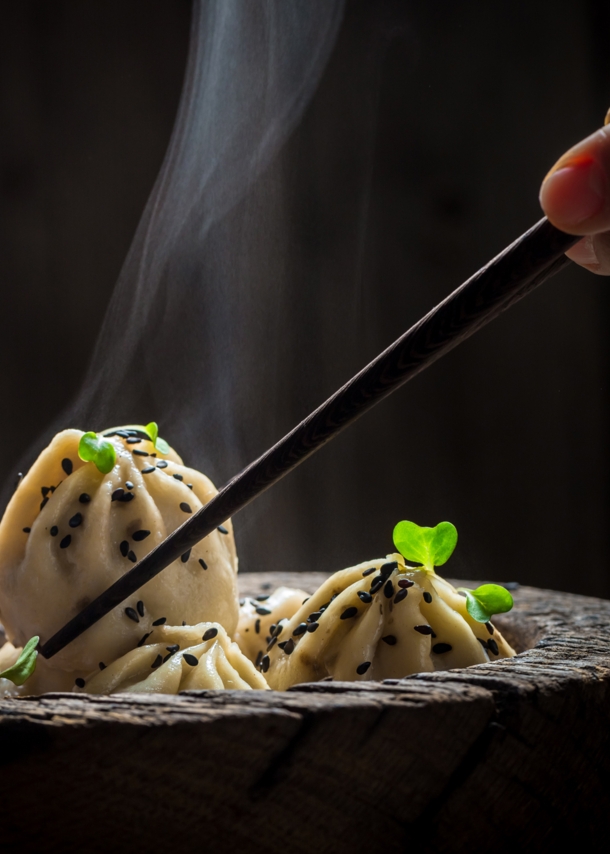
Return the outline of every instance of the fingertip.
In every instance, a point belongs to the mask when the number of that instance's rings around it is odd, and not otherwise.
[[[558,164],[545,179],[540,190],[540,203],[549,220],[559,228],[570,233],[587,233],[588,225],[605,209],[607,184],[604,170],[590,154],[586,153],[570,157]]]

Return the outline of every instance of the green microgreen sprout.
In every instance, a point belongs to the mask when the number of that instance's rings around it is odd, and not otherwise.
[[[466,594],[466,607],[469,614],[476,622],[488,623],[494,615],[510,611],[514,604],[512,595],[506,588],[495,584],[484,584],[473,590],[461,587],[457,589]]]
[[[401,521],[395,527],[393,533],[393,540],[396,548],[406,560],[421,564],[426,571],[433,571],[435,566],[444,565],[453,552],[457,543],[457,531],[454,525],[448,522],[442,522],[434,527],[422,527],[413,522],[407,521]]]
[[[25,645],[17,661],[10,667],[0,673],[0,678],[8,679],[18,686],[23,685],[28,678],[32,675],[35,669],[37,656],[38,656],[37,648],[39,641],[39,636],[34,636]]]
[[[149,422],[144,429],[149,436],[156,450],[160,452],[163,456],[169,454],[170,450],[169,444],[159,436],[158,424],[155,422]]]
[[[92,461],[101,473],[106,474],[110,472],[116,463],[116,451],[113,444],[109,440],[105,439],[94,432],[85,432],[81,438],[79,443],[78,452],[79,458],[86,462]]]

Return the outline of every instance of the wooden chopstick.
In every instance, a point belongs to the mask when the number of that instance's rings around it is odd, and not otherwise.
[[[543,218],[434,308],[276,444],[227,483],[209,503],[195,513],[137,564],[93,601],[41,646],[40,653],[49,659],[232,516],[278,481],[372,407],[570,263],[564,253],[580,239],[559,231]]]

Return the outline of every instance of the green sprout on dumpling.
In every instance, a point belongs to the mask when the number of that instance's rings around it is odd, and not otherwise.
[[[396,549],[407,560],[421,565],[424,571],[433,572],[435,567],[445,564],[452,554],[457,543],[457,530],[454,525],[448,522],[441,522],[434,527],[422,527],[411,521],[401,521],[394,528],[393,539]],[[514,603],[510,592],[498,584],[484,584],[473,590],[462,587],[458,589],[466,595],[466,608],[470,616],[477,622],[487,623],[493,615],[510,611]]]
[[[159,436],[158,424],[155,422],[149,422],[144,429],[149,436],[156,450],[160,452],[163,455],[167,455],[170,451],[170,446],[166,441]]]
[[[112,470],[116,462],[116,452],[113,443],[93,432],[85,432],[79,441],[78,454],[81,459],[86,462],[93,462],[101,473],[106,474]]]
[[[0,673],[0,678],[4,678],[9,680],[18,686],[23,685],[28,678],[32,675],[35,669],[37,656],[38,656],[37,648],[39,641],[39,636],[34,636],[25,645],[17,661],[10,667]]]

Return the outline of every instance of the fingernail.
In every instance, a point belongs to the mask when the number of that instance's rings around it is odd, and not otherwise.
[[[567,256],[576,263],[582,265],[598,265],[599,261],[595,251],[592,236],[587,236],[573,246],[571,249],[566,252]]]
[[[540,204],[552,220],[558,221],[564,225],[578,224],[598,214],[603,208],[605,201],[605,177],[603,171],[591,157],[585,156],[567,161],[561,168],[550,173],[543,183],[540,193]]]

